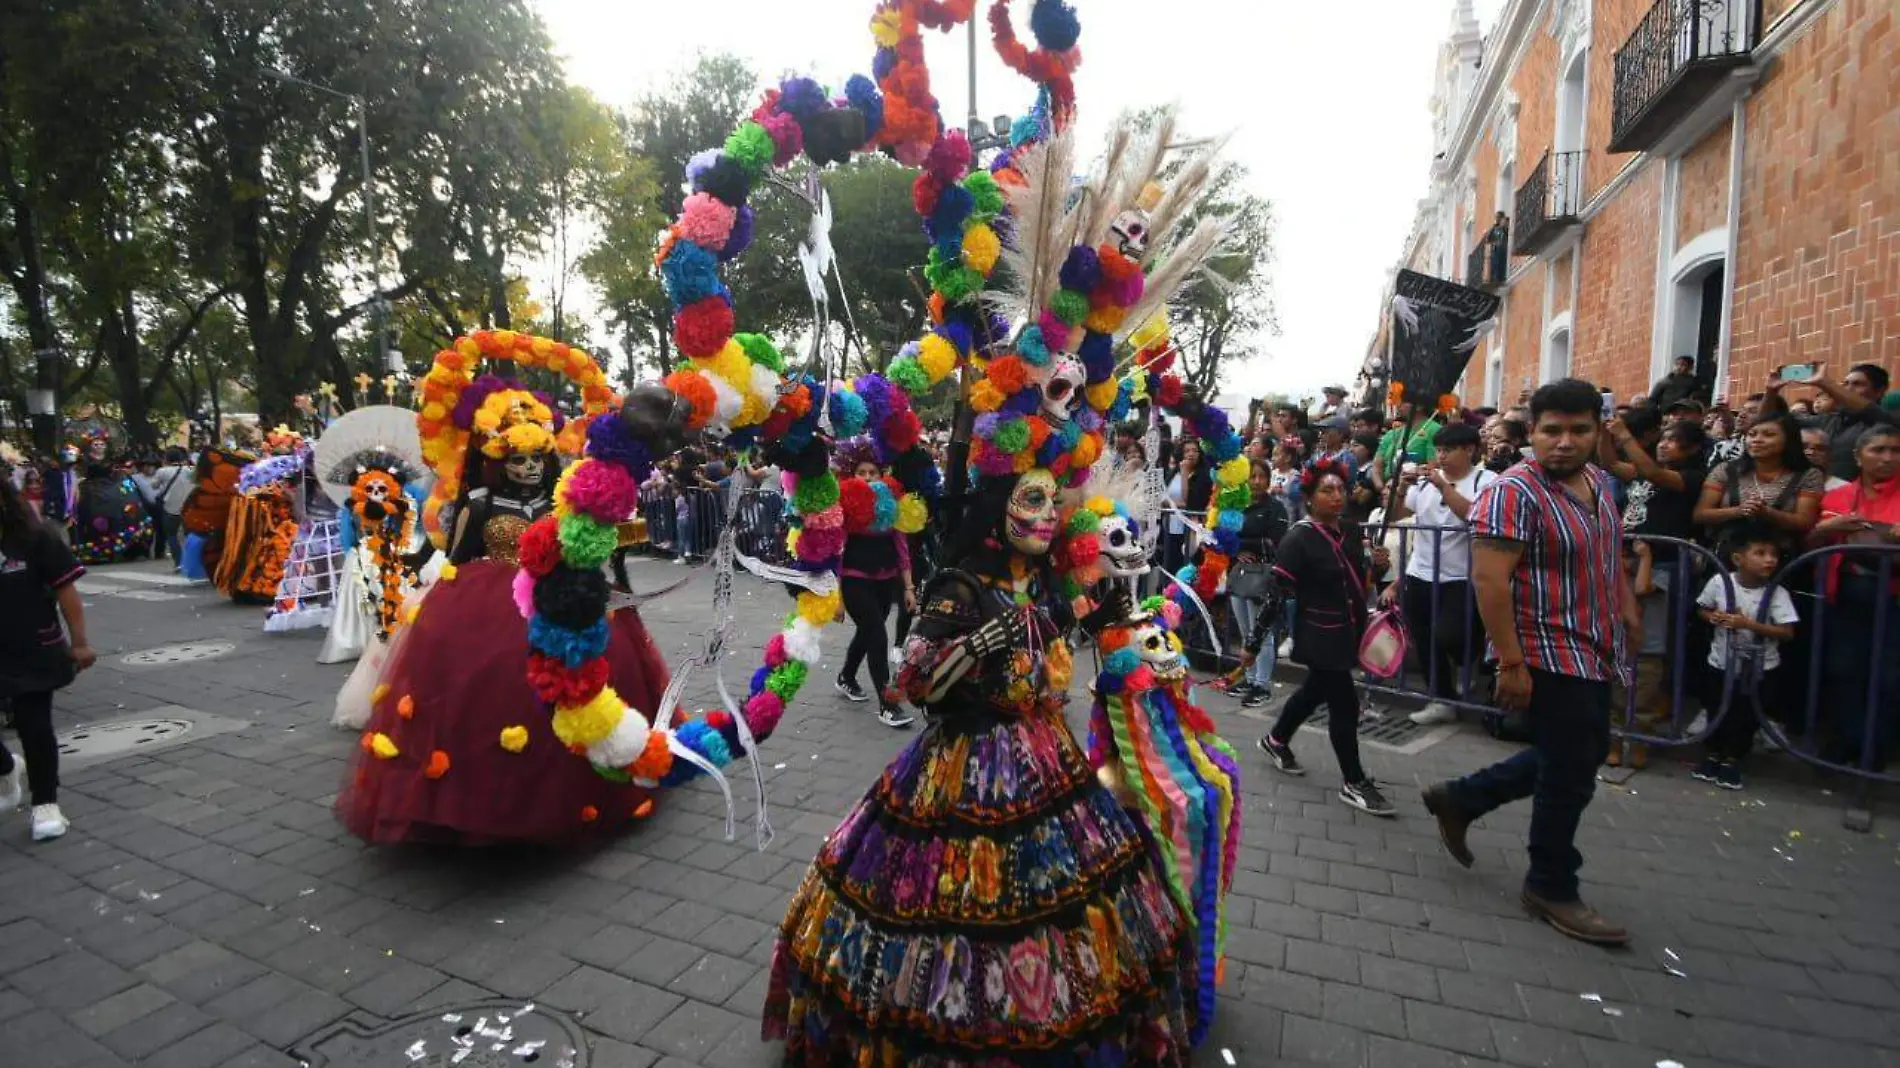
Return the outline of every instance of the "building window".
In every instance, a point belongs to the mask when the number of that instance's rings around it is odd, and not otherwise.
[[[1552,332],[1546,341],[1546,355],[1543,381],[1547,383],[1570,376],[1571,356],[1571,334],[1567,325]]]

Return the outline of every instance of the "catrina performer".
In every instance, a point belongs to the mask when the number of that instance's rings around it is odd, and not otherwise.
[[[1182,644],[1174,629],[1181,617],[1180,605],[1153,596],[1140,611],[1103,629],[1096,639],[1103,658],[1090,717],[1089,754],[1101,780],[1129,810],[1137,813],[1156,839],[1169,892],[1185,918],[1194,951],[1186,975],[1191,1040],[1197,1044],[1206,1037],[1215,1009],[1217,988],[1224,978],[1224,948],[1227,930],[1226,896],[1231,887],[1240,838],[1239,767],[1235,750],[1217,734],[1210,716],[1192,700]]]
[[[132,477],[110,466],[110,442],[103,433],[89,437],[84,458],[84,477],[78,482],[73,507],[72,550],[82,564],[104,564],[144,555],[150,552],[153,533],[150,519]]]
[[[250,454],[211,446],[202,451],[196,466],[194,486],[181,513],[181,526],[187,534],[180,571],[187,578],[200,582],[209,581],[218,568],[224,556],[229,518],[239,494],[239,483],[243,470],[256,461]]]
[[[232,504],[225,532],[225,547],[212,579],[222,593],[241,604],[269,604],[276,595],[298,530],[297,500],[305,461],[301,454],[271,455],[244,468],[239,477],[239,494]]]
[[[483,332],[442,351],[423,385],[424,403],[417,419],[425,457],[438,474],[431,502],[453,502],[452,512],[434,514],[448,561],[415,616],[406,623],[371,694],[372,710],[336,807],[348,830],[372,844],[417,841],[474,844],[515,841],[564,842],[604,836],[651,809],[646,789],[599,775],[554,731],[547,705],[522,668],[532,631],[518,600],[530,592],[523,567],[542,567],[560,543],[528,535],[534,522],[558,512],[578,487],[569,480],[556,483],[555,455],[560,424],[547,397],[492,374],[473,377],[478,364],[511,361],[564,371],[582,386],[592,416],[613,399],[596,365],[580,350],[511,332]],[[600,621],[558,654],[576,660],[598,656],[600,677],[639,708],[657,708],[669,674],[635,609],[625,608]],[[532,590],[535,606],[552,619],[571,621],[572,605],[608,588],[602,565],[615,547],[615,529],[607,527],[605,551],[558,586]],[[386,521],[398,490],[393,479],[365,482],[364,495],[381,494]],[[633,516],[638,493],[604,503],[623,521]],[[599,426],[618,423],[612,416],[592,419]]]
[[[688,718],[663,705],[654,716],[557,655],[596,620],[556,616],[557,598],[612,518],[599,498],[641,473],[650,441],[590,440],[588,456],[568,472],[567,518],[536,522],[561,551],[523,565],[534,578],[529,661],[560,661],[547,685],[556,731],[602,773],[672,785],[756,751],[819,660],[819,632],[839,617],[838,572],[847,535],[839,481],[828,465],[817,413],[840,439],[867,432],[898,455],[917,444],[910,399],[964,366],[974,423],[969,459],[982,487],[962,504],[947,565],[925,590],[897,684],[930,721],[825,843],[788,909],[774,953],[762,1033],[783,1040],[788,1065],[1185,1065],[1191,1052],[1181,970],[1192,951],[1151,835],[1099,780],[1062,716],[1071,664],[1065,633],[1075,621],[1060,573],[1092,564],[1100,543],[1081,531],[1057,559],[1058,494],[1078,487],[1100,452],[1105,418],[1127,411],[1115,373],[1115,345],[1202,267],[1224,224],[1181,227],[1210,173],[1205,159],[1190,162],[1141,235],[1119,225],[1122,210],[1159,172],[1170,136],[1164,122],[1141,151],[1131,150],[1125,126],[1087,196],[1070,197],[1072,147],[1066,135],[1077,29],[1072,11],[1046,0],[1036,3],[1037,50],[1017,43],[1001,4],[992,19],[1004,59],[1043,83],[1043,98],[995,163],[978,167],[963,136],[942,130],[928,88],[919,29],[946,29],[970,17],[974,3],[886,0],[874,18],[880,81],[852,78],[841,100],[808,79],[786,79],[725,143],[687,166],[692,192],[657,254],[684,360],[663,385],[691,412],[687,428],[765,441],[786,473],[796,569],[811,578],[784,630],[770,638],[746,700]],[[823,391],[812,379],[791,374],[765,338],[738,332],[719,269],[750,237],[749,189],[800,154],[823,166],[854,122],[858,137],[924,169],[912,192],[929,236],[930,332],[880,373]],[[1007,297],[1025,325],[1014,332],[985,309],[985,282],[1003,257],[1017,286]],[[1085,631],[1127,616],[1127,595],[1085,613]]]
[[[420,503],[411,500],[404,488],[422,472],[414,413],[389,405],[361,407],[338,419],[318,442],[313,462],[326,498],[341,515],[341,562],[337,579],[337,606],[319,658],[320,663],[341,663],[370,654],[376,661],[366,674],[372,678],[380,669],[383,652],[399,624],[406,601],[415,595],[419,576],[410,555],[421,548]],[[343,716],[344,696],[358,688],[347,684],[339,696],[338,721],[360,728],[367,719],[367,702],[352,716]]]

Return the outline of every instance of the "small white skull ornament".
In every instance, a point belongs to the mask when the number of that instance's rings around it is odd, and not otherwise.
[[[1138,626],[1133,633],[1130,644],[1144,664],[1148,666],[1159,679],[1169,680],[1185,676],[1186,666],[1182,644],[1179,637],[1159,624],[1151,621]]]
[[[1148,554],[1140,539],[1136,522],[1130,518],[1116,513],[1104,517],[1099,524],[1098,537],[1102,552],[1103,568],[1108,575],[1121,578],[1144,575],[1149,571]]]
[[[1130,208],[1118,214],[1110,223],[1110,235],[1117,243],[1120,251],[1126,256],[1137,259],[1145,253],[1148,241],[1148,218],[1144,212]]]
[[[1042,410],[1052,422],[1059,424],[1071,419],[1081,398],[1086,375],[1083,365],[1072,356],[1064,355],[1057,358],[1050,367],[1048,378],[1042,384]]]

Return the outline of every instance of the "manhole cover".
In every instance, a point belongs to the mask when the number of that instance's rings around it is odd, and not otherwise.
[[[121,662],[128,666],[159,666],[212,659],[228,654],[235,649],[235,644],[228,641],[191,641],[124,654]]]
[[[62,756],[75,759],[93,759],[158,748],[177,743],[193,730],[194,724],[186,719],[168,717],[122,721],[89,725],[61,734],[58,738],[58,748]]]
[[[116,595],[122,598],[150,602],[179,600],[186,599],[187,595],[156,590],[136,589],[127,589]]]
[[[484,1000],[388,1021],[361,1012],[338,1020],[292,1046],[290,1055],[312,1068],[356,1068],[360,1066],[413,1066],[417,1068],[514,1068],[531,1065],[553,1068],[587,1068],[589,1058],[584,1033],[571,1019],[531,1003]]]

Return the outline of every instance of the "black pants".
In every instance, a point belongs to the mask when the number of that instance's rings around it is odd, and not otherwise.
[[[27,764],[27,775],[32,805],[57,804],[58,774],[58,746],[52,723],[53,693],[49,692],[16,694],[11,700],[13,720]],[[12,772],[16,761],[4,744],[0,744],[0,775]]]
[[[1746,669],[1741,670],[1725,714],[1710,733],[1705,743],[1709,755],[1725,760],[1739,760],[1749,754],[1765,708],[1784,707],[1779,699],[1781,667],[1762,672],[1757,688],[1751,691]],[[1711,716],[1720,708],[1724,679],[1724,670],[1703,663],[1703,706]]]
[[[1357,728],[1360,712],[1356,688],[1350,671],[1308,668],[1306,678],[1299,690],[1287,700],[1271,732],[1272,738],[1289,745],[1293,735],[1322,703],[1328,708],[1328,729],[1331,742],[1345,783],[1358,783],[1367,779],[1359,755]]]
[[[1568,902],[1578,900],[1578,873],[1583,862],[1574,840],[1584,810],[1593,796],[1597,771],[1609,751],[1611,684],[1532,669],[1532,695],[1525,715],[1533,746],[1496,764],[1448,784],[1452,800],[1463,813],[1475,819],[1507,803],[1531,797],[1533,806],[1528,847],[1530,866],[1524,887],[1551,902]]]
[[[1436,594],[1432,582],[1407,575],[1403,580],[1401,590],[1402,612],[1410,633],[1412,647],[1425,674],[1425,683],[1436,696],[1448,700],[1461,700],[1463,692],[1463,664],[1482,658],[1483,650],[1475,607],[1471,602],[1469,582],[1463,581],[1445,581],[1436,584]]]
[[[840,582],[843,607],[856,628],[847,652],[841,678],[855,681],[860,663],[867,663],[873,686],[880,700],[889,683],[889,639],[886,629],[886,619],[897,600],[901,586],[898,578],[876,579],[845,577]]]

